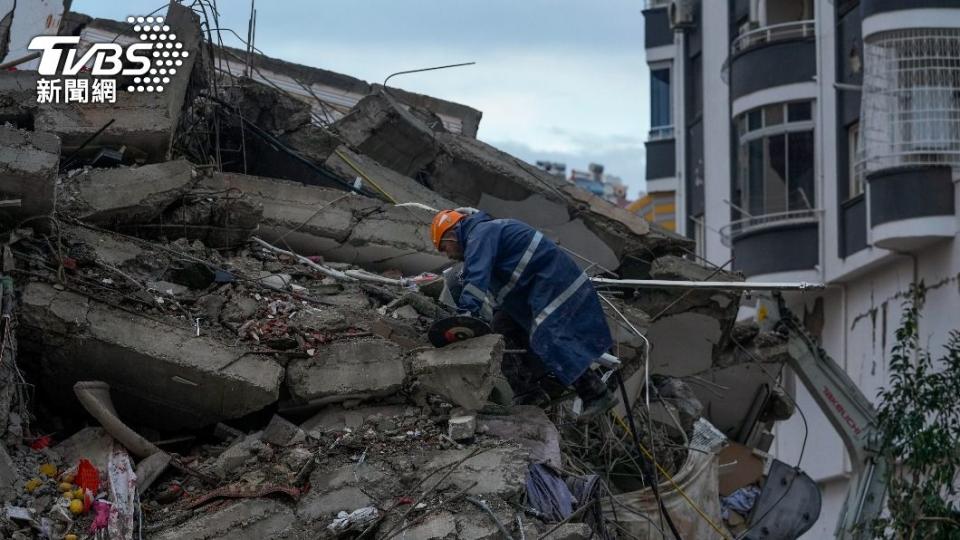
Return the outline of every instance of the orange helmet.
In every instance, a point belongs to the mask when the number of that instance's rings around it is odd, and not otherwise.
[[[442,210],[435,215],[431,225],[431,238],[435,247],[439,249],[440,240],[444,234],[466,216],[454,210]]]

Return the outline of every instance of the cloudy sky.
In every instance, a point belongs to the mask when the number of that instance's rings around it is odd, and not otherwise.
[[[625,178],[633,198],[643,186],[644,158],[643,142],[649,125],[647,71],[644,60],[642,2],[635,0],[603,0],[589,3],[581,0],[258,0],[256,46],[270,56],[347,74],[378,83],[392,72],[475,60],[478,65],[393,78],[390,85],[473,106],[483,112],[479,138],[531,162],[540,159],[565,162],[569,168],[585,169],[589,162],[603,162],[608,172]],[[144,15],[163,5],[162,0],[74,0],[72,9],[96,17],[122,19],[129,15]],[[250,4],[249,0],[219,0],[220,24],[245,36]],[[242,46],[237,42],[223,33],[228,45]]]

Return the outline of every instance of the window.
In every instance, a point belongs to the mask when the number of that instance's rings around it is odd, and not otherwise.
[[[671,100],[671,71],[669,67],[651,70],[651,85],[651,102],[650,106],[651,112],[651,132],[655,132],[660,128],[672,127]]]
[[[858,122],[851,125],[847,130],[848,154],[848,173],[849,189],[848,198],[853,198],[861,195],[864,191],[864,182],[862,177],[858,173],[858,169],[857,165],[860,159],[860,124]]]
[[[754,217],[793,211],[811,210],[815,209],[814,184],[814,167],[815,163],[812,103],[808,101],[771,105],[749,111],[736,118],[739,137],[738,166],[738,210]]]

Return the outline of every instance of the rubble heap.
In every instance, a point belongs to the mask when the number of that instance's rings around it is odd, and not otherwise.
[[[165,92],[120,106],[82,105],[65,120],[63,108],[31,105],[23,94],[31,73],[0,72],[0,199],[21,199],[18,208],[0,208],[0,314],[0,496],[6,504],[0,523],[3,538],[85,538],[106,531],[111,538],[207,539],[228,538],[585,538],[657,537],[649,483],[688,489],[701,518],[682,502],[671,503],[679,524],[689,538],[722,530],[719,496],[762,481],[733,464],[725,482],[718,468],[724,439],[744,457],[769,448],[772,424],[791,415],[789,401],[773,390],[785,354],[779,337],[736,322],[739,295],[718,291],[638,290],[601,286],[630,404],[587,426],[577,426],[575,396],[527,363],[510,336],[488,335],[435,350],[425,338],[430,323],[453,312],[439,298],[446,261],[427,237],[434,209],[467,205],[535,225],[569,251],[588,273],[622,278],[740,280],[739,276],[686,259],[690,243],[474,139],[476,118],[463,120],[473,133],[450,133],[430,105],[440,101],[378,86],[334,122],[318,118],[313,105],[256,81],[217,73],[195,12],[174,2],[167,19],[178,21],[193,71]],[[93,28],[129,32],[122,24],[76,18]],[[89,140],[107,114],[118,119]],[[223,159],[227,147],[240,148],[240,158]],[[626,419],[636,422],[637,445]]]

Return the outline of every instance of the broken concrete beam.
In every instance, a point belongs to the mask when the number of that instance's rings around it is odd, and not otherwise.
[[[429,237],[429,226],[434,212],[417,207],[399,207],[373,199],[341,191],[274,179],[236,174],[218,173],[203,181],[203,188],[212,190],[237,189],[263,205],[263,217],[258,234],[265,241],[273,243],[282,237],[285,244],[301,255],[322,255],[326,260],[360,265],[372,270],[398,269],[408,274],[434,270],[450,262],[447,258],[435,250]]]
[[[280,538],[287,531],[295,527],[295,518],[293,510],[281,502],[265,498],[244,500],[208,513],[203,513],[180,525],[166,529],[152,536],[156,540],[235,540],[239,538]]]
[[[315,471],[310,478],[311,491],[299,501],[296,511],[297,517],[304,521],[309,522],[325,517],[331,517],[342,511],[350,512],[359,508],[375,504],[367,494],[386,478],[385,474],[368,464],[350,464],[330,472]]]
[[[404,363],[399,347],[391,342],[378,339],[361,339],[350,341],[338,341],[319,347],[313,357],[293,360],[287,368],[286,383],[293,399],[299,402],[308,402],[322,398],[330,398],[328,402],[345,401],[359,398],[390,395],[400,389],[405,377]]]
[[[356,104],[350,112],[333,125],[334,130],[353,147],[374,159],[381,164],[405,176],[414,177],[436,158],[439,151],[434,132],[386,93],[380,92],[366,97]]]
[[[12,226],[27,218],[52,214],[59,159],[60,145],[57,136],[47,133],[22,131],[11,126],[0,125],[0,200],[19,199],[21,205],[2,209],[0,213],[0,226]],[[31,225],[45,225],[41,220]]]
[[[132,168],[91,169],[65,180],[58,196],[58,209],[78,219],[103,226],[147,224],[159,218],[167,208],[186,194],[193,181],[193,166],[185,160],[172,161]]]
[[[417,378],[420,386],[424,391],[440,395],[468,410],[480,410],[486,402],[494,385],[494,378],[500,375],[500,368],[504,347],[503,337],[495,333],[486,336],[458,342],[439,349],[429,349],[421,352],[412,360],[411,375]]]
[[[351,150],[343,144],[335,150],[326,161],[325,166],[342,179],[352,184],[356,178],[361,178],[362,185],[368,190],[378,193],[381,188],[386,196],[398,203],[404,203],[413,202],[422,204],[438,209],[454,208],[458,205],[440,195],[413,179],[378,163],[374,159]],[[377,185],[372,185],[364,176],[373,181]]]
[[[278,399],[283,368],[270,357],[250,354],[207,337],[196,337],[191,327],[178,326],[119,309],[75,293],[57,290],[43,283],[30,283],[23,290],[21,322],[23,347],[43,358],[42,367],[52,395],[70,395],[72,385],[79,380],[96,379],[109,383],[113,389],[113,398],[122,417],[165,428],[199,427],[259,410]]]

